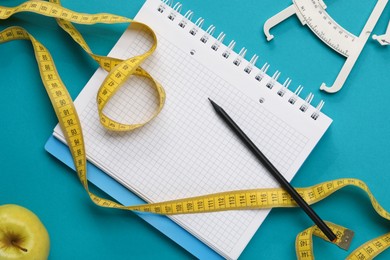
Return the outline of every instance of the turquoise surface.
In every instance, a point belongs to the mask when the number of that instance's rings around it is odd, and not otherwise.
[[[227,35],[226,42],[234,38],[237,42],[236,50],[248,48],[247,59],[256,53],[260,56],[258,66],[267,61],[271,64],[270,75],[277,69],[282,72],[280,82],[289,77],[293,79],[291,89],[300,84],[305,86],[303,97],[312,91],[315,95],[314,103],[325,100],[324,112],[334,119],[333,124],[303,166],[292,182],[295,187],[306,186],[333,179],[351,177],[365,181],[381,204],[390,211],[390,200],[387,192],[390,185],[389,161],[390,129],[388,101],[390,97],[390,46],[382,47],[371,39],[367,44],[342,90],[338,93],[331,95],[318,91],[322,82],[332,84],[345,60],[318,40],[307,27],[301,26],[297,18],[292,17],[274,29],[275,38],[273,42],[267,43],[262,33],[262,25],[266,19],[290,5],[290,1],[255,0],[245,1],[230,0],[196,1],[183,0],[183,11],[190,9],[195,12],[195,19],[201,15],[205,20],[204,28],[213,23],[217,28],[216,34],[223,30]],[[1,66],[0,70],[2,98],[0,104],[1,115],[0,138],[2,145],[0,152],[0,204],[15,203],[29,208],[39,216],[48,229],[51,239],[50,259],[108,259],[151,258],[174,259],[192,258],[190,254],[145,223],[132,213],[99,208],[93,205],[78,181],[74,172],[48,154],[43,148],[57,121],[41,82],[30,42],[18,41],[0,45]],[[358,189],[346,188],[313,207],[323,219],[349,227],[356,232],[350,251],[346,252],[328,243],[315,239],[315,252],[317,259],[343,259],[354,249],[366,241],[389,231],[389,222],[380,218],[373,210],[366,195]],[[12,25],[20,25],[26,28],[51,51],[60,74],[72,95],[75,98],[98,66],[57,26],[53,19],[25,13],[14,16],[9,20],[0,22],[0,30]],[[313,224],[300,209],[274,209],[241,255],[241,259],[295,259],[294,241],[296,234]],[[376,1],[326,0],[329,13],[342,25],[355,34],[359,34]],[[133,18],[144,1],[115,1],[93,0],[75,1],[63,0],[63,6],[82,12],[110,12]],[[127,25],[78,26],[95,53],[107,54]],[[377,34],[384,33],[390,17],[390,4],[373,31]],[[0,5],[13,6],[23,1],[7,0]],[[384,252],[378,259],[390,258],[390,252]]]

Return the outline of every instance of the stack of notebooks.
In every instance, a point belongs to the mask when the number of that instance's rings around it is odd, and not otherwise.
[[[244,58],[245,50],[238,53],[233,50],[234,42],[227,45],[223,42],[224,34],[213,37],[214,27],[201,29],[202,20],[192,21],[192,12],[180,13],[181,5],[177,4],[172,7],[166,1],[148,0],[134,19],[146,23],[154,30],[158,38],[158,50],[141,66],[165,87],[167,95],[166,105],[158,117],[144,127],[128,133],[116,133],[108,131],[100,125],[97,110],[96,93],[107,73],[102,69],[97,70],[80,94],[75,102],[83,128],[89,165],[89,180],[125,205],[141,203],[135,194],[147,202],[156,202],[225,191],[279,186],[275,181],[233,133],[229,131],[213,110],[208,99],[213,99],[224,108],[287,179],[291,180],[331,123],[331,119],[321,112],[322,102],[316,108],[310,104],[312,96],[303,99],[276,80],[265,73],[267,66],[260,69],[256,66],[257,56],[248,61]],[[238,258],[268,214],[270,210],[250,210],[173,216],[169,217],[144,214],[139,215],[199,258]],[[148,81],[141,78],[131,77],[106,107],[105,113],[120,122],[131,123],[141,122],[155,111],[157,98]],[[143,53],[152,44],[146,35],[128,29],[108,55],[124,59]],[[46,149],[71,167],[72,161],[63,143],[64,137],[58,125],[54,131],[54,138],[49,139]]]

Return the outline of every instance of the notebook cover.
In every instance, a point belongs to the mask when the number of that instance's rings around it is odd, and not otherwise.
[[[135,213],[141,218],[155,228],[199,259],[223,259],[222,257],[202,242],[167,217],[165,216],[141,213]],[[92,164],[88,162],[88,180],[103,191],[119,202],[124,205],[136,205],[145,203],[144,201]],[[75,170],[70,152],[67,146],[51,135],[45,146],[46,151],[74,170]]]

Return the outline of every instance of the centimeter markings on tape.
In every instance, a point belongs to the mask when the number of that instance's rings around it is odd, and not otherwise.
[[[158,115],[164,105],[165,93],[162,86],[151,77],[140,65],[155,50],[157,41],[155,34],[148,26],[133,21],[127,18],[109,14],[86,14],[78,13],[62,7],[59,0],[49,0],[52,2],[36,1],[28,1],[16,7],[0,7],[0,19],[4,20],[19,12],[33,12],[47,16],[54,17],[62,28],[94,59],[109,73],[98,92],[97,99],[100,120],[104,127],[114,131],[128,131],[142,126]],[[16,40],[30,40],[33,46],[43,83],[47,91],[72,154],[79,179],[93,201],[99,206],[168,215],[244,209],[255,209],[279,207],[296,207],[295,203],[288,193],[280,188],[233,191],[157,203],[134,206],[124,206],[112,201],[97,196],[89,191],[86,173],[86,154],[80,121],[72,100],[56,69],[54,62],[48,50],[22,27],[8,27],[0,33],[0,43]],[[141,55],[123,61],[118,59],[93,54],[86,42],[71,22],[87,24],[131,22],[131,29],[146,31],[153,38],[154,43],[150,50]],[[151,80],[152,86],[159,96],[159,103],[155,113],[150,119],[143,123],[128,125],[117,122],[109,118],[102,113],[103,108],[130,75],[135,75],[145,77]],[[359,187],[367,193],[374,208],[380,216],[390,220],[390,215],[376,200],[364,182],[354,179],[340,179],[319,184],[312,187],[297,189],[306,201],[310,204],[320,201],[336,191],[348,185]],[[315,225],[299,234],[296,241],[296,250],[298,259],[313,259],[312,242],[312,236],[315,235],[328,240]],[[367,258],[375,256],[390,246],[390,233],[363,244],[350,255],[350,259],[359,259],[363,256]],[[352,237],[351,231],[345,228],[332,223],[328,223],[336,234],[338,238],[335,244],[344,249],[348,248]]]

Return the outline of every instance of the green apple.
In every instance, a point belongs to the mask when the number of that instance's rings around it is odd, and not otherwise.
[[[25,259],[38,260],[44,260],[48,258],[50,245],[49,235],[45,227],[36,215],[26,208],[12,204],[9,204],[0,206],[0,259],[14,259],[21,260]]]

